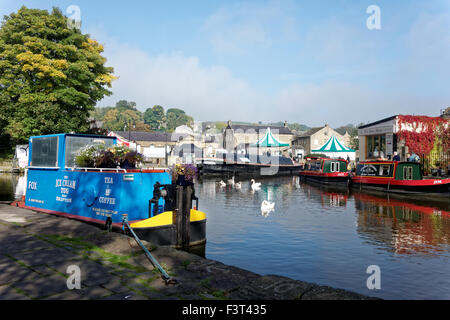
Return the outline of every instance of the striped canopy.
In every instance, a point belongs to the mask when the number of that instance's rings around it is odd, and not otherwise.
[[[263,138],[258,141],[257,143],[252,145],[252,146],[263,147],[286,147],[290,144],[282,143],[273,136],[269,127],[268,127],[265,134]]]
[[[339,142],[335,135],[333,135],[321,148],[314,150],[311,152],[320,153],[340,152],[345,153],[350,152],[354,152],[356,151],[345,146]]]

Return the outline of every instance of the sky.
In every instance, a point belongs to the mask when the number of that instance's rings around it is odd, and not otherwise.
[[[76,14],[70,6],[79,8],[82,32],[90,35],[104,45],[108,66],[112,66],[118,79],[112,85],[113,95],[99,102],[98,107],[113,106],[119,100],[135,101],[141,112],[157,104],[166,108],[182,108],[197,121],[226,121],[273,122],[284,121],[301,123],[311,126],[358,124],[372,122],[397,114],[410,114],[436,116],[450,104],[450,0],[345,1],[341,0],[319,1],[272,0],[244,1],[197,0],[187,1],[92,1],[0,0],[0,15],[7,15],[24,5],[30,8],[50,9],[57,6],[70,17]],[[367,8],[377,5],[379,16]],[[377,28],[369,27],[378,21]]]

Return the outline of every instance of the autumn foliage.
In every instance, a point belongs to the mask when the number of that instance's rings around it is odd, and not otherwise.
[[[437,117],[402,115],[398,115],[398,122],[399,129],[398,134],[398,140],[405,140],[405,144],[409,149],[409,150],[421,156],[424,155],[426,156],[430,153],[434,146],[436,141],[442,144],[443,147],[448,149],[450,146],[450,126],[444,118]]]

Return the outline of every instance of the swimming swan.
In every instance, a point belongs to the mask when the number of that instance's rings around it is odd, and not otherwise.
[[[219,183],[219,184],[221,187],[225,187],[226,185],[226,184],[222,179]]]
[[[268,214],[269,213],[274,210],[275,203],[274,202],[270,202],[266,200],[264,200],[261,205],[261,212],[263,216],[267,216]]]
[[[228,180],[228,184],[233,185],[235,184],[235,178],[233,175],[232,179],[230,179]]]
[[[251,179],[252,184],[251,186],[252,190],[256,190],[260,189],[261,185],[261,183],[256,183],[254,179]]]
[[[241,189],[242,183],[240,182],[236,182],[234,186],[235,186],[236,189]]]

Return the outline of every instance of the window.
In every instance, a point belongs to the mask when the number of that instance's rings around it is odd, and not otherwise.
[[[403,168],[403,179],[406,180],[413,180],[413,167],[409,166],[407,166]]]
[[[40,137],[32,139],[32,145],[31,166],[36,167],[57,167],[58,165],[57,159],[58,151],[58,136],[53,136],[51,137]]]
[[[391,166],[389,165],[382,165],[381,164],[380,169],[379,175],[382,176],[390,176],[391,168]]]
[[[385,158],[386,156],[386,136],[384,135],[377,135],[375,136],[367,136],[366,139],[366,145],[367,147],[366,154],[368,158]]]
[[[340,166],[339,162],[331,162],[330,165],[330,172],[339,172],[339,164]]]
[[[99,137],[93,137],[71,136],[66,136],[65,153],[65,167],[75,167],[75,158],[78,152],[83,148],[89,145],[96,145],[103,144],[107,147],[113,146],[114,140],[113,138]]]

